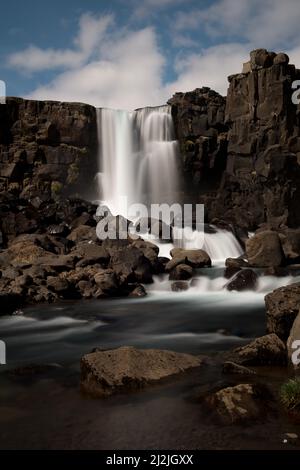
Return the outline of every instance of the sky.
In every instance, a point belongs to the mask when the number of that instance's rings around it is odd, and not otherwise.
[[[0,79],[5,81],[8,95],[29,98],[84,102],[100,107],[131,110],[140,107],[163,104],[176,92],[183,92],[207,85],[225,96],[228,85],[227,76],[241,71],[243,62],[247,61],[251,50],[262,47],[276,52],[287,51],[292,62],[300,68],[300,0],[112,0],[108,1],[98,0],[20,0],[0,1]]]

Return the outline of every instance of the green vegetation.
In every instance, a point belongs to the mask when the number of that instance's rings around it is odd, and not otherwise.
[[[57,181],[53,181],[51,184],[51,190],[52,194],[57,196],[58,195],[60,194],[63,188],[63,184]]]
[[[282,403],[286,409],[291,410],[300,411],[300,377],[296,377],[298,378],[288,380],[288,381],[281,386],[280,393],[280,398]]]

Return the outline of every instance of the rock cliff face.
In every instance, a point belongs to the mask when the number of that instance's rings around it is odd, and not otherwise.
[[[225,123],[225,113],[226,99],[214,91],[205,87],[186,93],[176,93],[168,102],[172,107],[172,113],[176,132],[180,145],[180,152],[182,156],[182,166],[185,179],[189,187],[191,182],[194,188],[198,188],[200,182],[202,190],[212,189],[216,189],[218,185],[222,174],[226,166],[227,144],[227,135],[228,127]]]
[[[292,102],[293,82],[300,79],[300,71],[288,64],[289,58],[284,54],[277,54],[261,49],[252,52],[250,61],[244,65],[243,73],[229,77],[229,87],[226,100],[211,90],[205,88],[189,93],[178,93],[168,102],[172,105],[177,134],[181,147],[184,173],[194,181],[200,199],[208,203],[209,218],[218,217],[248,228],[255,228],[260,224],[266,222],[273,228],[283,225],[294,227],[300,225],[300,213],[297,207],[300,195],[300,107]],[[215,191],[219,184],[218,192],[210,199],[207,194],[207,189]],[[208,175],[213,174],[212,180]]]
[[[84,182],[86,187],[93,178],[96,170],[97,133],[95,108],[84,104],[44,101],[33,101],[16,98],[7,98],[7,105],[0,105],[0,192],[8,191],[23,198],[42,197],[46,199],[70,192],[75,192]]]

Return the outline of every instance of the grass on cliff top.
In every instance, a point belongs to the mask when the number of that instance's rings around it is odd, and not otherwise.
[[[280,398],[283,405],[286,409],[291,410],[295,410],[300,411],[300,377],[296,377],[298,378],[291,379],[289,380],[281,386],[280,391]]]

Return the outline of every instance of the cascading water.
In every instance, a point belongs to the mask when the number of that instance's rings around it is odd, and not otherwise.
[[[163,106],[152,108],[146,108],[130,112],[107,109],[97,109],[99,151],[99,170],[98,177],[101,200],[105,202],[115,214],[120,214],[124,211],[123,198],[127,197],[127,205],[138,203],[148,204],[155,203],[171,203],[178,188],[178,177],[177,164],[178,144],[175,138],[170,106]]]
[[[99,149],[99,171],[98,176],[100,197],[102,202],[106,204],[115,215],[121,214],[126,216],[124,202],[125,196],[127,207],[135,203],[142,203],[148,205],[155,203],[160,204],[165,203],[172,204],[178,201],[179,188],[178,165],[179,148],[175,136],[170,106],[166,105],[158,107],[149,107],[130,112],[120,110],[98,109],[97,114]],[[232,233],[224,230],[215,229],[215,233],[205,233],[204,242],[201,234],[195,230],[190,238],[183,237],[176,245],[186,248],[202,248],[207,251],[215,264],[221,264],[229,257],[239,257],[242,253],[242,249],[239,243]],[[173,244],[159,244],[161,256],[168,256]]]

